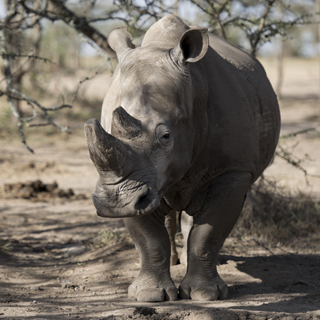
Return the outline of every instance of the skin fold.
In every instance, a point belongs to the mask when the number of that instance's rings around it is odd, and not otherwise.
[[[114,29],[108,36],[110,47],[116,52],[119,63],[102,107],[101,125],[96,119],[89,119],[84,126],[90,156],[100,176],[92,196],[98,215],[105,217],[122,217],[139,253],[141,264],[140,274],[129,288],[129,298],[141,301],[153,301],[176,300],[178,296],[183,299],[206,300],[223,299],[227,297],[227,286],[218,274],[216,268],[218,253],[242,211],[247,191],[271,161],[278,141],[280,128],[280,115],[277,99],[261,64],[253,57],[214,35],[209,35],[206,29],[189,27],[172,14],[157,22],[148,30],[140,47],[135,49],[130,35],[124,27]],[[192,218],[193,224],[189,233],[186,256],[182,259],[187,262],[187,272],[178,290],[170,277],[170,243],[174,238],[166,229],[171,222],[165,217],[178,211],[184,211]],[[173,250],[172,259],[177,259]]]

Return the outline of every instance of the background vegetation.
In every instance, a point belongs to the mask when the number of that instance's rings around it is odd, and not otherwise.
[[[7,131],[12,125],[8,120],[8,106],[13,120],[17,124],[23,144],[32,151],[25,138],[25,127],[45,126],[49,125],[64,132],[68,132],[68,128],[55,121],[53,115],[75,105],[82,83],[88,80],[98,73],[104,72],[107,68],[112,72],[114,65],[114,55],[106,40],[106,35],[111,28],[126,24],[138,45],[147,28],[166,14],[174,13],[190,24],[197,24],[205,27],[255,55],[259,53],[278,55],[278,81],[276,91],[280,97],[283,73],[283,57],[288,56],[320,56],[319,47],[319,39],[318,14],[319,2],[314,0],[183,0],[125,0],[104,1],[100,0],[85,1],[81,0],[24,0],[18,1],[8,0],[2,3],[2,16],[0,28],[1,51],[3,62],[3,77],[0,81],[1,109],[1,117]],[[52,76],[63,72],[71,76],[86,68],[86,75],[79,81],[75,81],[58,90]],[[63,116],[80,117],[75,113],[63,111]],[[7,107],[3,107],[5,99],[7,100]]]

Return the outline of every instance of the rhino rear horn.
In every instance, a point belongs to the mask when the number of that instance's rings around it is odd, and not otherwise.
[[[126,146],[118,139],[109,134],[103,129],[98,120],[94,119],[89,119],[85,124],[85,134],[90,155],[90,157],[96,167],[99,171],[114,171],[118,173],[120,172],[126,161],[128,151]]]
[[[141,121],[138,120],[133,117],[129,114],[120,106],[113,111],[113,117],[111,129],[111,133],[116,137],[130,139],[140,136],[142,133],[142,126]]]

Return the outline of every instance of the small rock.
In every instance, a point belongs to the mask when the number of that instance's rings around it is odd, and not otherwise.
[[[49,162],[45,162],[41,164],[38,165],[38,169],[41,171],[45,171],[46,169],[51,168],[55,166],[55,162],[53,161]]]
[[[81,245],[76,245],[73,247],[72,247],[68,250],[68,254],[71,255],[79,255],[85,252],[86,251],[86,247],[87,246],[79,244]]]
[[[86,195],[81,193],[79,194],[78,194],[75,196],[76,200],[84,200],[88,199]]]
[[[68,195],[66,196],[72,197],[70,196],[74,196],[74,192],[71,188],[69,189],[68,189],[66,193]]]
[[[56,181],[54,181],[54,182],[50,184],[46,184],[46,191],[50,193],[54,191],[54,190],[58,188],[58,185]]]
[[[36,290],[43,291],[44,289],[42,287],[38,286],[34,286],[30,287],[30,290]]]
[[[6,184],[4,186],[4,191],[7,193],[20,191],[18,190],[22,189],[25,185],[23,183],[19,182],[18,183]]]
[[[32,187],[33,186],[29,186],[25,185],[27,186],[22,187],[17,193],[18,198],[29,199],[34,196],[34,191]]]
[[[50,199],[50,194],[47,192],[39,192],[37,195],[37,199],[38,201],[42,201],[44,202]]]
[[[67,196],[66,192],[62,189],[58,188],[54,190],[53,193],[55,195],[61,198],[66,198]]]
[[[32,186],[35,192],[41,192],[46,191],[46,187],[45,186],[41,180],[37,180],[33,182],[32,182],[31,186]]]
[[[64,288],[62,289],[67,288],[74,288],[75,286],[69,282],[65,283],[62,283],[61,288]]]
[[[20,168],[22,171],[30,169],[34,169],[36,166],[34,162],[32,161],[29,162],[20,166]]]
[[[33,286],[29,288],[31,289],[29,290],[39,290],[39,286]]]

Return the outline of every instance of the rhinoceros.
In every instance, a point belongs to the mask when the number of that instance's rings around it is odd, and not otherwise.
[[[97,119],[89,119],[85,124],[85,133],[90,156],[99,174],[99,178],[92,197],[98,216],[113,218],[122,217],[138,251],[141,263],[140,273],[128,289],[129,298],[141,301],[158,301],[182,299],[205,300],[225,299],[229,288],[217,273],[218,253],[242,210],[248,189],[254,183],[271,161],[278,141],[280,124],[279,108],[276,96],[262,66],[255,58],[213,34],[209,35],[207,29],[198,27],[189,27],[176,16],[168,15],[154,24],[147,31],[140,47],[134,48],[131,36],[125,27],[116,28],[108,34],[109,45],[116,53],[118,65],[102,106],[101,125]],[[170,277],[170,243],[168,233],[164,225],[165,217],[171,210],[184,212],[193,217],[193,225],[188,238],[188,264],[185,276],[178,290]]]

